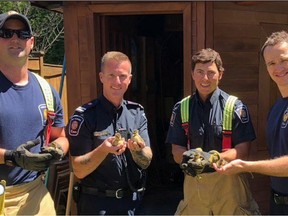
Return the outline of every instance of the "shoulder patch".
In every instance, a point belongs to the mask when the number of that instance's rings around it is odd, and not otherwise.
[[[249,121],[249,115],[248,110],[246,106],[247,105],[242,104],[240,106],[239,104],[236,108],[236,113],[239,118],[240,119],[242,123],[248,123]]]
[[[77,136],[79,133],[81,127],[84,121],[84,118],[78,115],[74,115],[74,117],[73,115],[69,122],[69,135],[72,136]]]
[[[288,123],[288,107],[287,107],[283,115],[283,120],[282,121],[281,128],[286,128]]]

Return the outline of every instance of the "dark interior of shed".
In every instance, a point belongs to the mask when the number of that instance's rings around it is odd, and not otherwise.
[[[105,27],[109,39],[105,38],[108,42],[106,51],[111,50],[118,50],[127,54],[131,58],[133,79],[129,91],[125,94],[126,99],[134,101],[143,105],[148,119],[149,132],[153,154],[153,159],[148,171],[148,186],[156,186],[183,183],[183,175],[179,167],[174,161],[171,152],[171,147],[165,143],[165,140],[168,128],[173,105],[182,98],[183,92],[183,27],[182,14],[156,14],[154,15],[127,15],[105,16]]]

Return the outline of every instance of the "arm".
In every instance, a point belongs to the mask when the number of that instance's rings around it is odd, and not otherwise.
[[[81,179],[85,177],[94,171],[103,161],[107,156],[110,153],[118,155],[122,154],[125,151],[126,147],[126,142],[124,145],[112,146],[111,142],[112,143],[115,137],[111,137],[106,139],[103,143],[93,150],[92,151],[80,156],[71,156],[71,160],[74,173],[75,174],[77,178]]]
[[[176,163],[180,164],[182,161],[183,157],[183,153],[188,150],[186,148],[186,147],[181,146],[174,144],[172,144],[172,151],[173,157]]]
[[[282,177],[288,177],[288,156],[287,155],[281,157],[268,160],[250,161],[244,161],[239,159],[232,161],[224,166],[219,168],[214,164],[214,167],[217,172],[227,175],[232,175],[237,173],[246,172],[252,172],[271,176]]]
[[[238,144],[233,148],[221,153],[221,158],[227,161],[231,161],[236,159],[240,159],[247,160],[249,155],[250,147],[250,142],[243,142]]]
[[[60,145],[64,153],[64,155],[66,155],[69,149],[69,144],[68,139],[67,139],[65,134],[65,130],[64,128],[52,127],[51,128],[51,138],[50,142],[55,142]]]
[[[0,149],[0,164],[4,164],[5,163],[4,158],[4,154],[6,150],[1,148]]]
[[[145,145],[145,142],[133,142],[132,140],[128,140],[128,148],[129,148],[132,155],[133,159],[137,165],[144,169],[148,168],[152,159],[152,155],[153,155],[150,147]]]

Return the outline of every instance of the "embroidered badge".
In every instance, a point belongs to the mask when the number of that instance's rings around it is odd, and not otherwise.
[[[82,124],[84,121],[83,117],[76,115],[75,115],[71,118],[69,126],[69,135],[73,136],[77,136],[79,133],[80,127],[81,129]]]
[[[242,104],[242,105],[236,108],[236,113],[240,119],[242,123],[248,123],[249,121],[249,117],[248,110],[246,106]]]
[[[47,117],[47,109],[46,104],[40,104],[38,107],[39,112],[41,117],[43,127],[44,126],[46,125]]]
[[[287,107],[283,115],[283,120],[282,121],[281,128],[286,128],[287,127],[288,119],[288,107]]]
[[[106,136],[111,134],[107,131],[95,131],[93,134],[95,137]]]

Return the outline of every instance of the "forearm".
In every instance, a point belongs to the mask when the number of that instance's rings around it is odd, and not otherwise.
[[[249,142],[245,142],[236,145],[235,148],[232,148],[226,151],[221,153],[221,158],[229,162],[230,161],[237,159],[247,160],[249,155],[250,144]]]
[[[66,155],[69,149],[69,142],[67,138],[66,137],[64,128],[62,128],[52,127],[51,134],[51,138],[50,142],[54,142],[61,146],[62,149],[65,155]]]
[[[5,151],[7,150],[0,148],[0,164],[4,164],[5,162],[5,157],[4,159]]]
[[[173,157],[175,162],[179,164],[181,163],[183,158],[183,154],[187,149],[185,147],[173,144],[172,145],[172,151]]]
[[[64,153],[64,155],[66,155],[69,149],[69,143],[67,138],[65,137],[59,137],[52,142],[54,142],[61,146],[62,149]]]
[[[152,153],[151,148],[146,146],[140,151],[134,151],[132,150],[130,151],[132,155],[133,159],[137,165],[141,167],[142,169],[146,169],[150,165],[152,158],[153,154]]]
[[[108,152],[102,151],[101,145],[97,147],[97,148],[90,152],[84,155],[73,157],[72,155],[72,165],[74,173],[79,179],[81,179],[85,177],[94,171],[103,161],[107,156],[108,154]]]
[[[277,158],[268,160],[250,161],[243,161],[243,171],[249,172],[253,172],[271,176],[282,177],[288,177],[288,156],[284,156]]]

